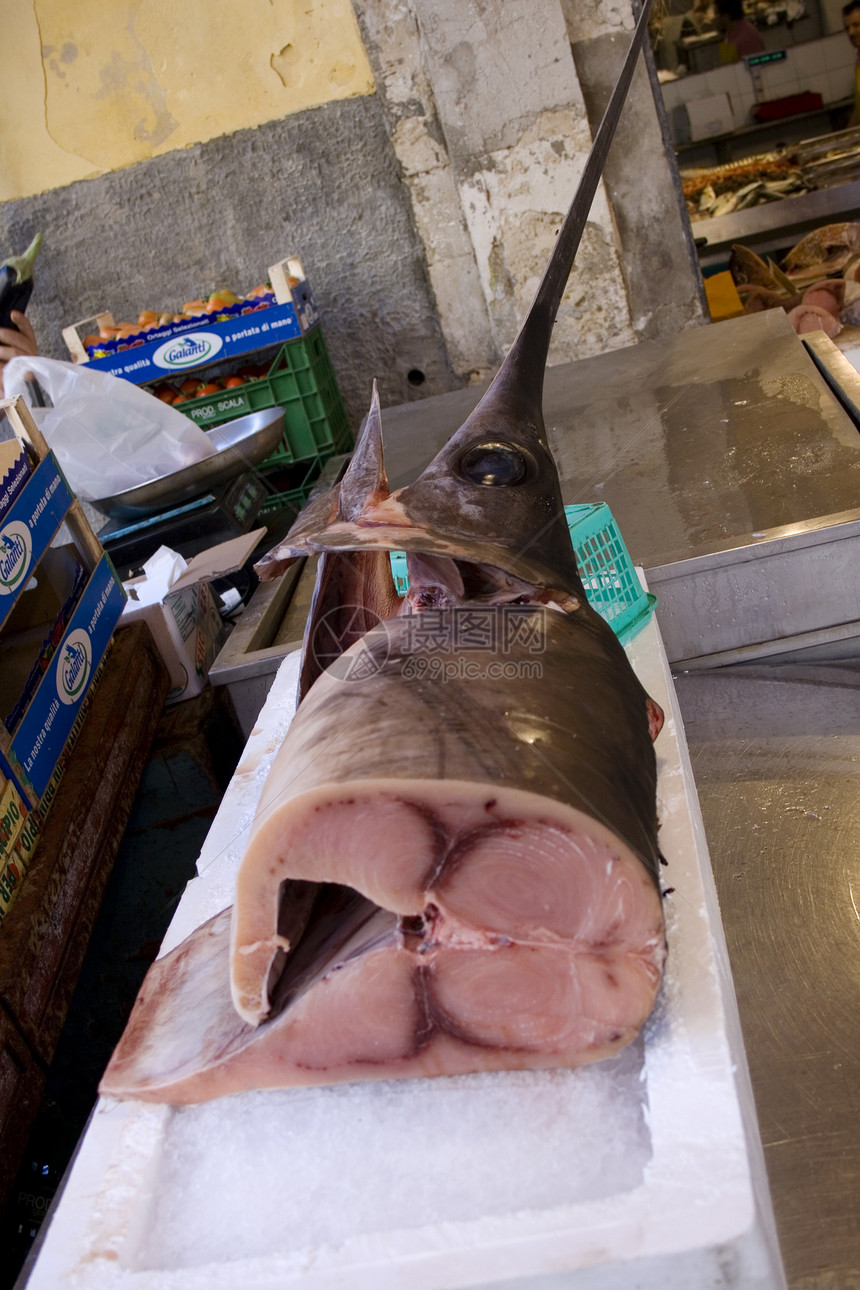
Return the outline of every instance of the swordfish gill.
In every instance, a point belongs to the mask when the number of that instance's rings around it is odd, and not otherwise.
[[[102,1094],[182,1104],[256,1088],[583,1064],[609,1056],[633,1039],[652,1010],[662,975],[665,941],[659,885],[654,741],[664,716],[640,684],[612,630],[588,604],[565,521],[557,471],[547,443],[540,405],[550,333],[647,22],[647,5],[537,296],[513,346],[477,408],[414,482],[392,493],[385,472],[377,385],[362,434],[342,483],[309,503],[284,541],[257,566],[262,578],[278,576],[296,557],[318,556],[318,572],[303,648],[297,712],[268,775],[236,882],[235,902],[152,966],[101,1084]],[[409,592],[397,596],[388,557],[392,549],[406,552]]]

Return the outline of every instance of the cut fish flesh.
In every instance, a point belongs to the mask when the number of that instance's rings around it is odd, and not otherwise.
[[[101,1086],[104,1093],[173,1102],[195,1101],[256,1087],[582,1064],[608,1056],[632,1040],[653,1008],[665,954],[656,840],[654,762],[644,693],[632,673],[618,686],[615,651],[605,636],[591,641],[561,612],[534,610],[547,624],[539,674],[523,679],[513,700],[488,683],[452,677],[442,684],[403,679],[404,661],[442,656],[409,654],[410,618],[384,623],[347,651],[336,674],[324,673],[303,702],[265,784],[256,824],[238,877],[236,903],[153,967]],[[506,656],[515,667],[527,656],[522,646]],[[366,675],[344,679],[355,661]]]

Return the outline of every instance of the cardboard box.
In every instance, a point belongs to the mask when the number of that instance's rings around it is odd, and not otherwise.
[[[170,682],[167,703],[172,704],[199,694],[207,684],[209,669],[228,635],[209,583],[240,568],[251,555],[267,529],[259,528],[248,533],[212,547],[196,555],[177,576],[170,576],[169,584],[160,579],[159,574],[173,559],[174,571],[185,562],[164,547],[144,566],[145,574],[123,583],[129,598],[121,616],[123,624],[137,620],[146,621],[169,672]]]
[[[18,494],[24,486],[31,473],[31,466],[25,450],[18,439],[0,442],[0,522],[1,522]]]
[[[113,325],[113,316],[106,312],[63,329],[63,336],[73,359],[137,384],[142,384],[198,369],[214,361],[239,355],[302,336],[319,321],[319,313],[299,258],[292,257],[268,269],[275,302],[264,306],[246,300],[218,311],[217,315],[203,315],[172,322],[134,336],[108,341],[91,355],[83,345],[81,332],[103,324]]]
[[[2,405],[10,417],[15,419],[42,457],[0,521],[0,624],[4,662],[0,680],[0,772],[14,783],[25,804],[32,810],[44,795],[83,704],[89,686],[108,645],[125,597],[111,564],[94,537],[57,464],[19,399]],[[76,542],[74,550],[85,572],[85,584],[73,607],[57,627],[57,587],[62,588],[63,549],[53,546],[58,529],[65,519]],[[25,704],[17,702],[38,658],[42,677],[34,677]],[[56,627],[56,635],[46,650],[41,648]]]
[[[9,750],[0,749],[0,767],[15,781],[27,805],[34,807],[46,790],[58,760],[66,744],[94,674],[106,650],[124,602],[123,592],[108,558],[104,555],[90,577],[64,633],[23,716],[11,733]]]
[[[104,657],[88,689],[46,789],[33,809],[29,809],[13,781],[7,779],[0,789],[0,928],[16,900],[33,857],[42,828],[55,798],[72,750],[77,740],[91,704],[92,696],[104,667]]]
[[[728,95],[722,93],[688,102],[686,106],[690,127],[690,139],[694,141],[732,132],[734,126],[732,110]]]

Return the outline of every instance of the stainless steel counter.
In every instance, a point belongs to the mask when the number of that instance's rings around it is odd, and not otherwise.
[[[757,664],[675,677],[720,900],[785,1267],[791,1290],[848,1290],[860,1284],[860,666]]]
[[[687,331],[669,341],[648,342],[546,370],[544,412],[550,443],[559,466],[565,503],[604,501],[612,508],[634,561],[648,568],[753,542],[768,530],[860,508],[860,432],[827,387],[781,309]],[[482,390],[472,388],[382,411],[386,462],[393,486],[407,482],[434,454],[477,402]]]

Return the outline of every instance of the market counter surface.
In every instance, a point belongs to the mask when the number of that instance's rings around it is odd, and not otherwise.
[[[752,664],[675,676],[721,906],[785,1268],[791,1290],[852,1290],[860,1281],[860,891],[860,669],[856,664]]]
[[[857,1215],[860,1210],[860,977],[857,950],[860,929],[860,798],[860,665],[855,657],[825,661],[812,656],[676,673],[676,691],[690,749],[728,945],[783,1258],[791,1290],[853,1290],[860,1280]],[[560,465],[566,502],[608,501],[637,565],[651,565],[705,555],[727,544],[757,542],[760,531],[857,511],[860,445],[857,427],[815,373],[781,313],[774,311],[683,334],[667,347],[646,345],[547,372],[545,410],[550,439]],[[384,412],[388,470],[393,486],[407,481],[464,418],[480,392],[467,390]]]

